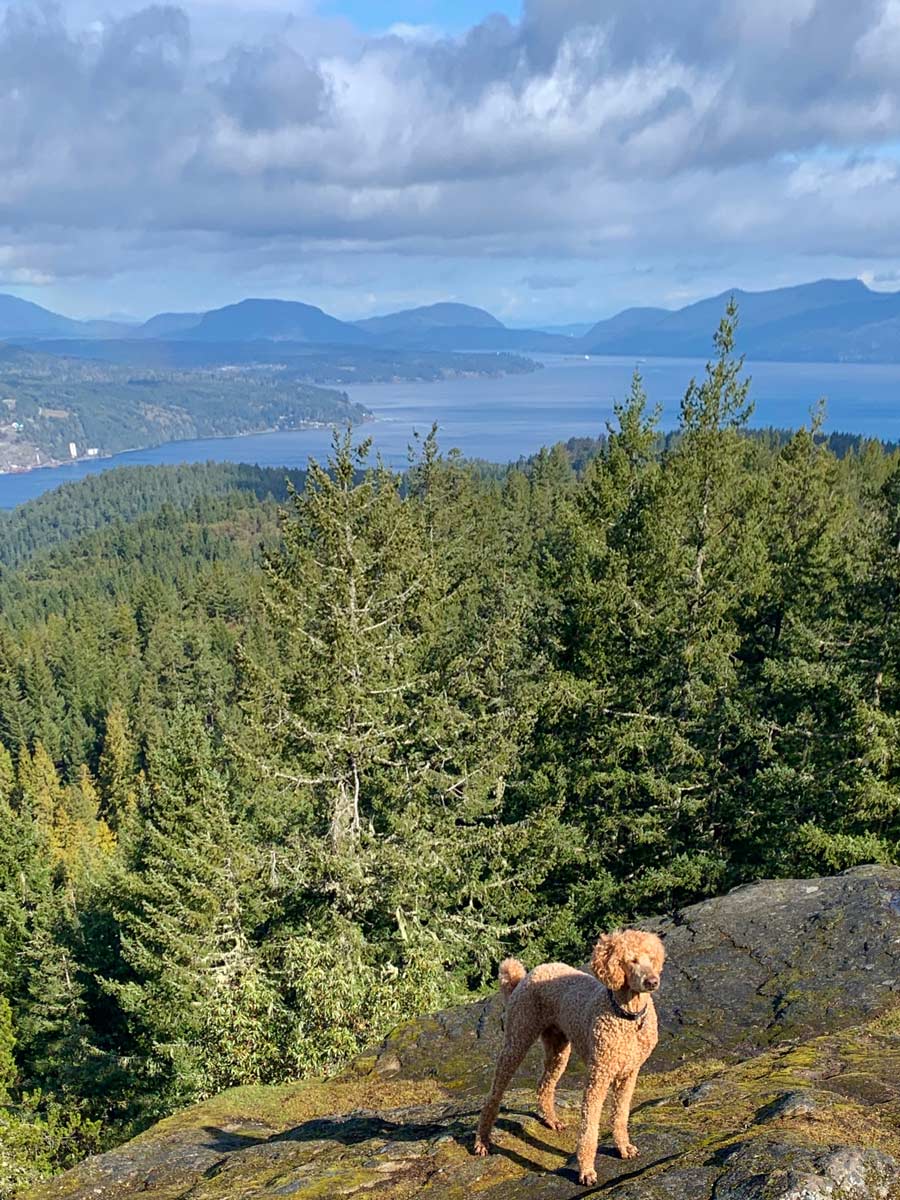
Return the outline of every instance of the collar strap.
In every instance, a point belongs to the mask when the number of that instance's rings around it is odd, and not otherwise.
[[[608,997],[612,1008],[616,1015],[621,1018],[630,1021],[639,1021],[644,1017],[647,1011],[647,1005],[637,1011],[631,1011],[624,1008],[620,1005],[616,999],[612,989],[607,988]]]

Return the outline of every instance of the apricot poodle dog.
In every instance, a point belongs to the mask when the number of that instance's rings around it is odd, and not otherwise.
[[[666,951],[657,935],[629,929],[600,937],[589,960],[593,975],[560,963],[542,964],[530,972],[516,959],[504,959],[499,968],[500,990],[506,1000],[505,1041],[498,1059],[491,1091],[481,1113],[475,1143],[475,1154],[486,1156],[503,1093],[532,1044],[540,1036],[544,1050],[544,1070],[537,1092],[540,1117],[554,1131],[563,1127],[555,1111],[555,1089],[566,1068],[572,1045],[588,1067],[588,1078],[583,1097],[577,1151],[580,1184],[596,1183],[595,1161],[601,1112],[610,1085],[614,1093],[613,1137],[619,1154],[627,1159],[639,1154],[629,1138],[628,1125],[631,1101],[640,1069],[658,1041],[656,1012],[649,994],[658,988]]]

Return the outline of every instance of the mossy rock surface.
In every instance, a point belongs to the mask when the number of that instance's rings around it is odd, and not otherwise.
[[[756,884],[649,925],[665,934],[670,961],[661,1004],[662,1042],[640,1080],[633,1107],[632,1136],[642,1155],[626,1163],[616,1156],[604,1126],[594,1189],[580,1189],[572,1164],[580,1096],[578,1071],[566,1075],[559,1106],[569,1126],[552,1133],[536,1120],[533,1085],[538,1063],[531,1057],[508,1094],[497,1127],[495,1151],[485,1160],[471,1154],[475,1122],[500,1038],[498,1005],[494,997],[407,1024],[337,1078],[266,1088],[238,1088],[161,1122],[125,1146],[90,1161],[27,1194],[30,1200],[111,1200],[139,1195],[146,1200],[256,1200],[353,1196],[435,1200],[562,1200],[586,1194],[644,1200],[900,1200],[900,871],[872,866],[829,879]]]

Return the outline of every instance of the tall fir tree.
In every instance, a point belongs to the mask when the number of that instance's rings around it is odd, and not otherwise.
[[[18,1078],[18,1069],[15,1054],[16,1039],[14,1030],[12,1009],[6,996],[0,993],[0,1107],[10,1104]]]
[[[508,544],[500,501],[488,518],[469,469],[440,458],[432,432],[411,469],[405,494],[397,477],[380,465],[364,470],[366,446],[354,455],[349,438],[337,439],[328,471],[312,464],[307,486],[284,525],[284,551],[271,562],[268,615],[280,647],[281,675],[251,670],[250,727],[270,757],[262,759],[264,790],[281,799],[282,829],[302,850],[290,869],[300,906],[312,924],[341,915],[370,945],[370,966],[397,971],[414,955],[422,955],[421,983],[435,999],[446,982],[445,963],[458,958],[458,946],[478,935],[483,970],[502,943],[522,922],[539,924],[535,890],[556,851],[538,814],[514,809],[518,750],[529,728],[533,705],[523,667],[525,600],[507,566]],[[534,887],[512,894],[496,883],[518,854]]]
[[[94,1034],[87,1017],[84,985],[77,960],[68,944],[68,917],[50,897],[45,897],[35,910],[23,954],[26,971],[26,982],[19,1020],[19,1036],[24,1074],[29,1087],[39,1087],[55,1099],[78,1105],[96,1086],[95,1072],[98,1055],[94,1043]]]
[[[127,823],[133,811],[136,801],[136,753],[127,713],[121,704],[116,702],[109,709],[106,715],[104,736],[98,771],[100,794],[102,798],[102,812],[110,827],[115,830]]]
[[[399,752],[408,736],[407,702],[419,671],[412,634],[427,586],[426,564],[396,475],[380,464],[358,476],[370,448],[367,442],[354,452],[349,433],[336,439],[328,470],[311,462],[305,491],[292,494],[293,514],[283,525],[284,550],[270,562],[269,616],[282,638],[284,675],[257,688],[264,705],[265,742],[271,741],[280,760],[270,766],[272,775],[295,791],[315,833],[327,833],[334,852],[350,852],[375,817],[375,796],[402,768]]]
[[[171,1104],[204,1095],[239,1080],[266,1077],[279,1052],[272,1029],[265,1030],[265,1015],[272,1008],[249,935],[263,904],[253,856],[231,808],[226,777],[215,767],[216,752],[210,732],[197,710],[177,708],[162,742],[152,749],[137,828],[128,848],[128,865],[110,880],[125,971],[105,984],[125,1015],[134,1042],[144,1086]],[[246,1028],[247,1005],[258,1011],[263,1029]],[[234,1046],[236,1028],[244,1028],[246,1042]]]
[[[94,883],[107,864],[116,846],[115,836],[99,814],[99,796],[88,767],[83,763],[77,773],[75,782],[65,788],[54,825],[55,851],[62,875],[74,901],[75,889]]]

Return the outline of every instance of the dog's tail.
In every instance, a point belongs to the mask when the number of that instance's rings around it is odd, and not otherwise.
[[[498,974],[501,994],[507,1000],[517,986],[527,974],[527,970],[522,962],[514,958],[506,958],[500,964]]]

